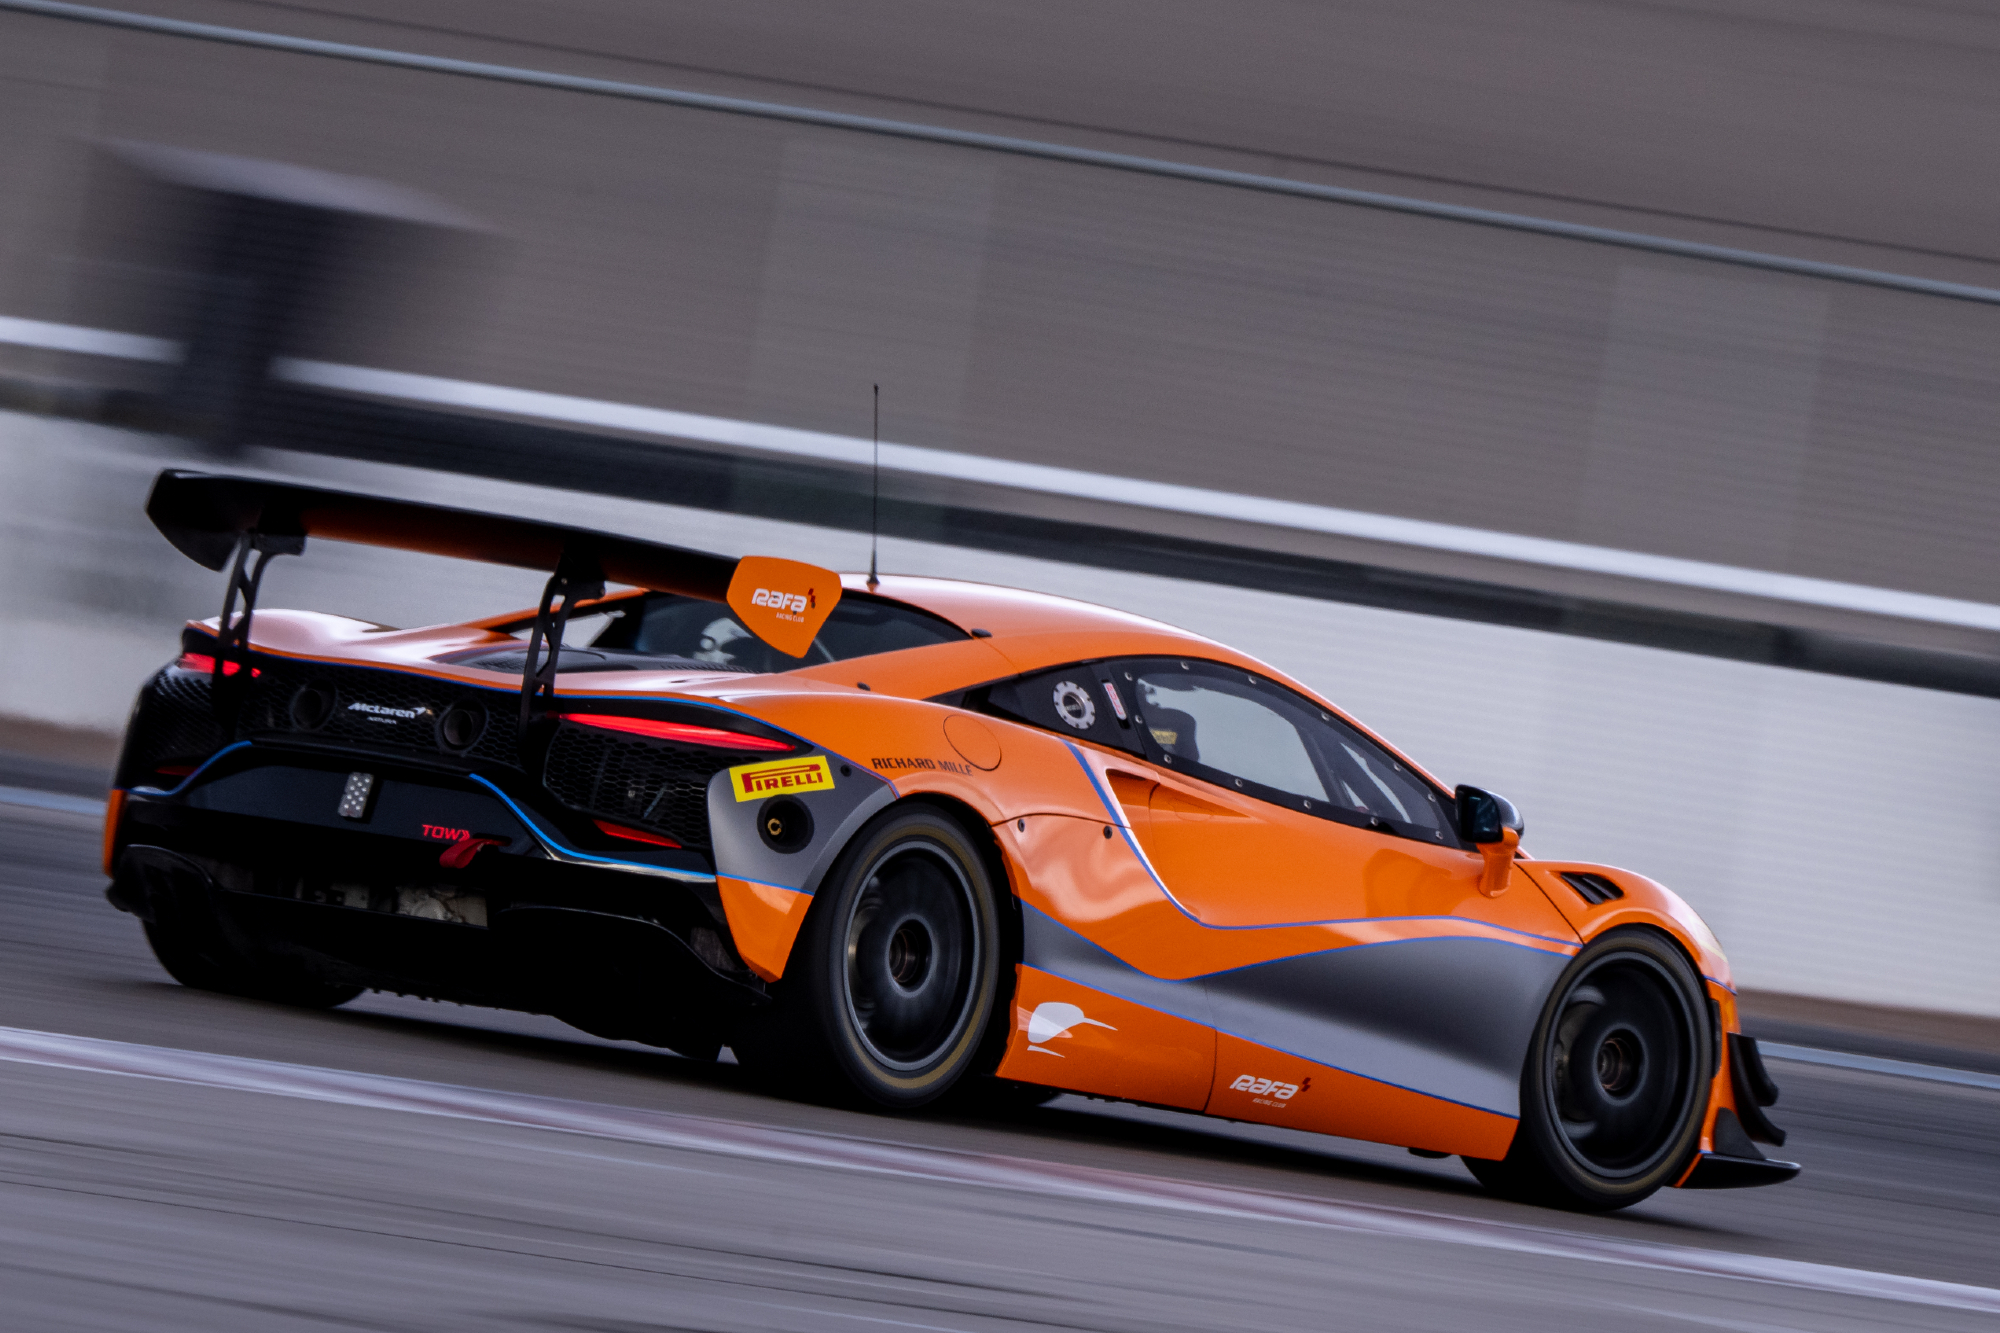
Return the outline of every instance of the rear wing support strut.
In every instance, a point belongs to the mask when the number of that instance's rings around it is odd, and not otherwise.
[[[538,697],[552,702],[565,627],[579,601],[599,599],[604,595],[604,575],[597,559],[567,549],[545,586],[533,625],[523,669],[520,718],[524,743]]]
[[[211,707],[227,738],[234,739],[239,704],[251,678],[250,643],[253,616],[264,574],[273,556],[302,554],[306,545],[304,535],[276,535],[251,531],[240,534],[226,583],[224,600],[218,623],[217,644],[211,678]]]

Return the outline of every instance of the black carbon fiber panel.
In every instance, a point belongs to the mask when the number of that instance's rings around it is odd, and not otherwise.
[[[241,705],[239,735],[304,740],[387,756],[448,757],[520,769],[518,697],[511,691],[477,689],[434,678],[383,670],[260,657],[256,676]],[[581,813],[661,833],[696,851],[710,848],[707,792],[710,777],[745,756],[565,724],[558,729],[547,753],[543,784],[556,799]],[[159,764],[197,762],[220,747],[224,736],[209,707],[210,678],[196,671],[164,670],[143,689],[121,769],[125,782],[150,782]]]
[[[260,658],[259,672],[243,708],[242,725],[244,732],[289,735],[375,751],[426,756],[451,755],[519,768],[517,695],[510,691],[479,689],[429,677],[392,671]],[[470,745],[446,746],[438,723],[455,705],[470,708],[477,719]]]
[[[224,736],[210,709],[211,682],[207,674],[171,669],[161,671],[142,689],[122,759],[120,781],[149,782],[160,765],[197,763],[222,745]]]

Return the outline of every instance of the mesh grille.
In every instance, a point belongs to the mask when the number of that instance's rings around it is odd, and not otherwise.
[[[220,748],[223,736],[210,707],[211,680],[206,674],[166,669],[155,676],[142,691],[138,713],[133,723],[120,781],[149,782],[160,764],[199,761]]]
[[[728,756],[709,751],[620,736],[597,729],[565,725],[558,730],[548,752],[544,776],[546,789],[567,805],[582,812],[666,834],[691,849],[706,850],[709,846],[706,794],[709,777],[732,762]]]
[[[381,754],[451,755],[519,768],[517,696],[510,692],[480,690],[426,677],[385,671],[262,658],[241,712],[242,732],[307,739]],[[582,813],[666,834],[692,850],[709,849],[706,791],[709,778],[732,761],[728,754],[564,725],[557,730],[546,759],[544,785],[560,802]],[[205,757],[221,745],[221,732],[210,713],[208,676],[170,669],[157,675],[145,691],[128,750],[132,772],[147,775],[160,763]],[[449,710],[471,704],[484,715],[475,740],[455,749],[444,743],[440,723]]]
[[[434,755],[442,753],[518,767],[518,697],[509,692],[482,690],[422,676],[375,670],[265,659],[242,718],[247,731],[290,735],[380,752]],[[447,747],[440,735],[440,720],[456,705],[470,707],[484,717],[470,746]],[[325,719],[316,726],[306,725],[321,711]],[[316,691],[323,704],[304,696]]]

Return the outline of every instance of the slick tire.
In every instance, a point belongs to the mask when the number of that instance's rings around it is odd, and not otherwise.
[[[1700,980],[1677,946],[1653,931],[1614,930],[1582,949],[1554,987],[1534,1032],[1522,1077],[1520,1121],[1512,1148],[1503,1161],[1463,1159],[1474,1176],[1494,1193],[1528,1202],[1580,1211],[1609,1211],[1636,1204],[1679,1177],[1696,1151],[1716,1053]]]
[[[734,1044],[736,1056],[767,1083],[795,1095],[908,1111],[936,1101],[978,1065],[1001,989],[999,901],[994,869],[965,827],[937,808],[913,804],[887,810],[853,839],[819,888],[768,1014],[742,1032]]]
[[[333,1008],[358,997],[362,987],[327,983],[297,972],[275,960],[267,961],[251,956],[228,940],[218,922],[189,920],[185,911],[176,911],[144,924],[146,937],[158,961],[175,981],[189,988],[310,1008]]]

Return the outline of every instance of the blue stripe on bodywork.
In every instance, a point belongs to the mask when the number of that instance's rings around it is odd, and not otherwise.
[[[213,765],[223,757],[250,745],[249,740],[235,742],[215,752],[177,785],[170,789],[136,787],[129,790],[146,795],[178,796],[183,793]]]
[[[469,779],[490,791],[516,815],[538,840],[557,850],[567,859],[636,871],[655,876],[696,883],[713,883],[715,877],[707,873],[625,860],[587,853],[573,848],[552,831],[547,829],[524,808],[492,782],[476,774],[470,774]]]
[[[754,879],[744,876],[718,872],[729,878],[756,885],[773,888],[806,896],[813,896],[812,890],[794,886],[779,884],[767,881]]]
[[[1025,964],[1083,986],[1356,1076],[1491,1114],[1517,1117],[1519,1081],[1531,1034],[1547,992],[1569,959],[1565,955],[1498,940],[1454,935],[1335,949],[1179,980],[1155,977],[1127,963],[1044,912],[1023,903]]]
[[[1079,748],[1065,739],[1064,744],[1070,749],[1125,842],[1162,894],[1187,918],[1206,929],[1239,931],[1311,926],[1331,926],[1389,921],[1460,921],[1524,938],[1562,946],[1572,953],[1578,948],[1578,940],[1552,937],[1474,919],[1444,914],[1395,917],[1381,916],[1317,919],[1237,925],[1219,925],[1206,922],[1177,899],[1165,883],[1138,842],[1123,813],[1105,790]]]

